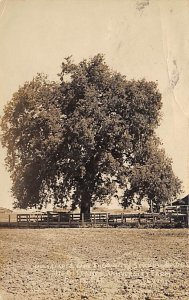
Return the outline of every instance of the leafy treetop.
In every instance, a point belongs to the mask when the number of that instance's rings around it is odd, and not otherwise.
[[[83,60],[78,64],[74,64],[69,56],[62,64],[59,82],[49,82],[46,76],[39,74],[31,81],[26,83],[13,95],[12,99],[5,108],[1,122],[2,134],[2,145],[7,148],[6,164],[11,174],[13,195],[16,200],[15,205],[22,208],[37,206],[41,207],[49,202],[53,202],[55,206],[64,206],[70,200],[73,208],[80,207],[82,212],[90,212],[90,208],[97,202],[109,202],[111,198],[117,196],[124,207],[134,203],[140,204],[143,198],[152,203],[156,209],[161,203],[165,203],[175,198],[181,190],[181,182],[173,173],[171,160],[167,158],[160,142],[154,131],[160,125],[162,101],[156,83],[143,80],[127,80],[125,76],[111,70],[104,61],[103,56],[99,54],[89,60]],[[122,190],[122,197],[119,196],[119,190]]]

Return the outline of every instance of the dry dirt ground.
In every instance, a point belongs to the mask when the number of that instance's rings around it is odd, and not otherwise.
[[[17,300],[84,299],[97,300],[146,299],[180,299],[185,300],[189,298],[188,229],[124,229],[81,228],[77,229],[0,229],[0,300]]]

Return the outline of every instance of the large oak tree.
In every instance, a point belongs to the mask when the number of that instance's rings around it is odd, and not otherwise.
[[[51,82],[43,75],[39,74],[31,81],[24,84],[13,96],[10,102],[6,105],[1,122],[2,134],[2,145],[7,148],[6,164],[11,174],[12,182],[12,193],[15,199],[15,206],[22,208],[33,207],[41,207],[51,201],[56,206],[64,206],[69,200],[72,204],[72,208],[80,207],[81,212],[89,213],[92,206],[97,202],[103,203],[117,196],[121,204],[125,207],[134,203],[140,204],[144,198],[156,208],[161,204],[176,198],[181,189],[181,182],[173,173],[171,160],[167,158],[155,131],[160,123],[162,102],[156,83],[144,80],[130,81],[120,74],[111,70],[104,61],[103,56],[99,54],[89,60],[84,60],[78,64],[74,64],[69,56],[62,64],[59,82]]]

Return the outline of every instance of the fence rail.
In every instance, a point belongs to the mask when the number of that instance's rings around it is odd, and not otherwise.
[[[80,213],[51,212],[43,213],[21,214],[6,214],[8,215],[3,214],[3,219],[0,215],[0,227],[4,227],[33,228],[41,228],[80,227],[145,227],[151,227],[158,226],[156,227],[178,226],[189,227],[189,206],[175,207],[171,206],[166,208],[164,213],[123,213],[119,214],[103,213],[79,214]]]

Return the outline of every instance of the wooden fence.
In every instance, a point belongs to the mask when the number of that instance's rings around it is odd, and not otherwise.
[[[4,219],[0,218],[0,227],[36,228],[50,228],[83,227],[172,227],[177,226],[188,227],[189,223],[189,206],[175,207],[171,206],[166,208],[164,213],[122,213],[120,214],[102,213],[81,214],[77,213],[53,212],[25,214],[10,214],[6,216],[4,214]]]

